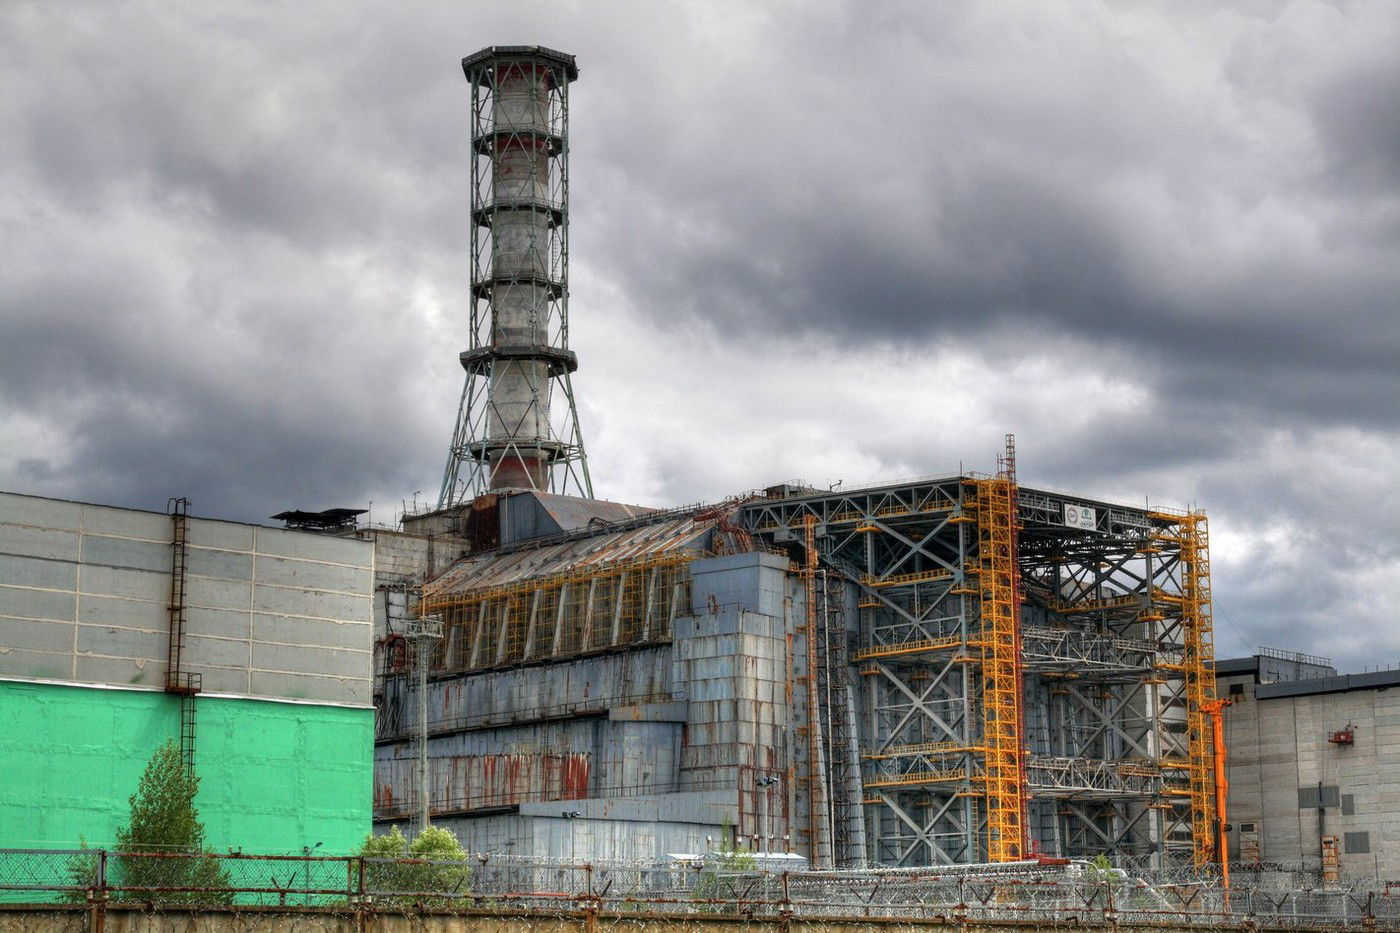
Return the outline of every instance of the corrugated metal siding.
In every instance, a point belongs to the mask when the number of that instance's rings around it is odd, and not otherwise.
[[[428,683],[428,717],[431,730],[478,728],[545,719],[575,712],[593,712],[618,706],[665,701],[673,696],[673,655],[668,647],[658,646],[543,665],[514,668],[433,680]],[[403,707],[408,710],[416,709],[416,685],[410,681],[403,686]]]
[[[571,721],[434,738],[430,750],[430,789],[433,812],[455,812],[511,805],[528,801],[609,797],[629,797],[678,791],[681,724],[576,719]],[[380,817],[415,799],[416,762],[410,742],[379,747],[375,774],[374,805]]]

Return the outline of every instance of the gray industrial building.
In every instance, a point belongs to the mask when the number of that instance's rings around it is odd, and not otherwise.
[[[796,851],[819,867],[1024,861],[1036,853],[1110,857],[1133,868],[1207,864],[1216,857],[1208,711],[1213,701],[1209,544],[1205,514],[1126,506],[1018,485],[1011,437],[993,475],[957,474],[846,491],[779,485],[713,505],[663,511],[595,500],[570,380],[579,363],[568,342],[569,88],[580,74],[573,56],[537,46],[494,46],[462,60],[471,95],[470,313],[461,363],[467,375],[436,509],[405,520],[408,531],[455,536],[467,555],[386,611],[378,638],[375,810],[380,825],[431,816],[476,850],[595,858],[692,852],[716,845],[723,832],[756,850]],[[431,655],[422,645],[440,627]]]
[[[724,831],[755,850],[793,850],[819,864],[931,864],[986,861],[994,850],[995,793],[1026,793],[1008,803],[1027,812],[1027,850],[1081,856],[1103,853],[1131,866],[1190,864],[1195,856],[1190,655],[1183,615],[1191,584],[1181,525],[1190,519],[1018,487],[1022,589],[1015,695],[992,699],[999,648],[984,607],[990,604],[986,488],[998,480],[958,476],[837,493],[783,485],[710,507],[657,511],[530,491],[501,491],[423,518],[428,525],[456,519],[480,545],[424,589],[420,609],[446,623],[426,675],[428,808],[434,823],[451,827],[471,850],[603,858],[691,852],[715,845]],[[421,797],[415,740],[419,706],[412,654],[390,618],[381,642],[375,802],[379,824],[411,822]],[[1005,723],[1026,774],[1009,792],[992,786],[993,731]]]
[[[1400,669],[1339,675],[1327,659],[1267,649],[1256,655],[1217,663],[1218,694],[1231,702],[1224,710],[1224,735],[1227,750],[1229,845],[1232,863],[1240,869],[1321,871],[1345,879],[1367,878],[1400,879]]]
[[[109,843],[149,756],[165,739],[176,741],[203,778],[199,805],[212,845],[283,852],[320,841],[330,850],[353,850],[370,827],[373,616],[375,549],[373,542],[190,516],[183,500],[173,500],[168,514],[0,492],[0,709],[9,725],[0,741],[0,759],[15,780],[0,781],[0,846],[72,848],[83,838],[95,844]]]

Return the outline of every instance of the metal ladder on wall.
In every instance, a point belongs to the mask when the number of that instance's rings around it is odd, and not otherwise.
[[[189,500],[184,497],[168,499],[167,510],[172,519],[172,558],[168,609],[169,617],[169,636],[164,691],[178,698],[180,705],[179,741],[182,758],[187,768],[193,770],[196,738],[196,696],[202,688],[202,674],[183,671],[182,656],[185,638],[185,607],[188,549],[187,532]]]

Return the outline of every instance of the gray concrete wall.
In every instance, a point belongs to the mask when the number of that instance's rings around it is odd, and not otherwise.
[[[1219,694],[1229,695],[1229,684],[1242,684],[1243,691],[1225,713],[1225,735],[1228,752],[1230,849],[1235,862],[1248,861],[1250,837],[1243,824],[1254,824],[1261,861],[1316,869],[1320,863],[1319,838],[1322,833],[1339,836],[1340,866],[1344,878],[1400,879],[1400,689],[1374,689],[1257,699],[1252,675],[1220,678]],[[1355,727],[1355,744],[1347,747],[1328,742],[1329,735],[1350,723]],[[1300,790],[1311,798],[1321,783],[1328,802],[1321,815],[1311,799],[1300,801]]]
[[[188,522],[185,669],[202,675],[205,692],[370,705],[374,544],[364,541],[192,517]],[[168,643],[172,521],[168,515],[0,492],[0,676],[158,688],[164,683]]]
[[[757,790],[744,791],[758,773],[787,773],[792,724],[787,695],[787,560],[765,552],[694,561],[690,614],[676,619],[672,644],[544,664],[436,679],[428,685],[429,724],[441,733],[429,740],[433,810],[451,811],[455,800],[492,806],[506,789],[517,792],[521,814],[442,815],[434,822],[452,827],[467,846],[482,851],[520,851],[519,846],[538,845],[535,853],[610,859],[704,849],[706,838],[717,842],[726,821],[743,838],[758,833]],[[377,749],[375,801],[382,815],[405,812],[413,797],[415,767],[408,735],[416,710],[413,684],[398,676],[382,687],[400,721],[396,740],[382,740]],[[561,756],[580,756],[587,773],[586,793],[552,800]],[[773,795],[764,830],[779,839],[788,834],[786,786]],[[576,821],[560,817],[565,808],[582,812]]]
[[[434,820],[434,824],[452,830],[467,851],[584,861],[602,858],[662,859],[669,854],[699,853],[718,846],[727,825],[731,830],[738,817],[733,794],[696,792],[621,799],[573,800],[522,804],[518,813],[503,813],[473,818],[446,818]],[[564,813],[577,813],[578,817],[566,817]]]

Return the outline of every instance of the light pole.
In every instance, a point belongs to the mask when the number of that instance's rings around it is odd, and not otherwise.
[[[575,855],[576,833],[576,829],[573,821],[581,815],[579,810],[571,810],[569,811],[563,811],[562,816],[568,822],[570,839],[570,864],[572,865],[576,860]]]
[[[768,825],[769,813],[771,806],[771,787],[778,783],[779,779],[777,775],[770,774],[757,779],[756,786],[764,790],[763,808],[760,813],[760,834],[765,858],[771,854],[771,838]]]
[[[417,618],[404,619],[402,623],[403,637],[412,646],[413,658],[412,662],[416,673],[417,729],[414,735],[417,757],[417,802],[416,827],[419,834],[430,825],[430,782],[428,761],[427,678],[434,643],[442,638],[443,620],[441,615],[424,615]]]

